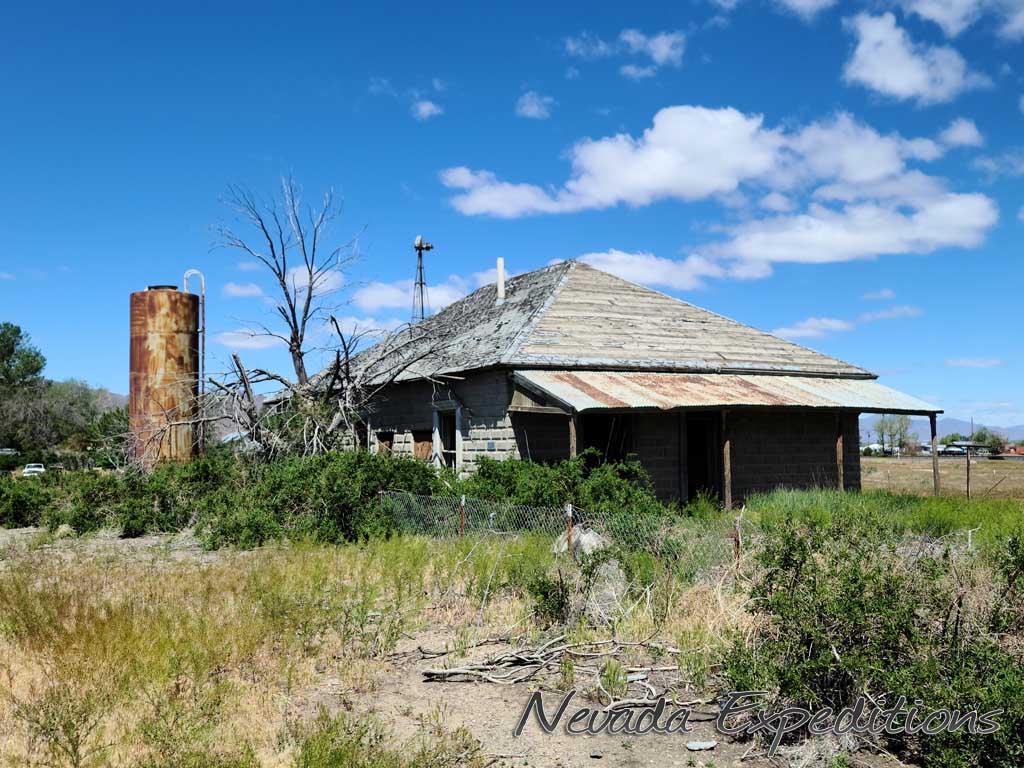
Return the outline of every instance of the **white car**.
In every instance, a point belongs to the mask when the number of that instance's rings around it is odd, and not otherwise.
[[[39,463],[31,463],[26,465],[22,472],[22,477],[28,477],[37,476],[45,473],[46,470],[43,464]]]

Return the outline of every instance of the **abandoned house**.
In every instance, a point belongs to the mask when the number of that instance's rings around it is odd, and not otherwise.
[[[364,438],[368,450],[414,456],[469,472],[478,457],[529,459],[544,462],[569,458],[592,447],[611,460],[633,455],[647,468],[659,497],[689,499],[701,491],[714,493],[728,505],[750,493],[781,486],[860,488],[858,416],[861,412],[927,414],[933,425],[938,408],[878,384],[873,373],[580,263],[569,260],[503,281],[484,287],[423,321],[424,337],[442,340],[431,362],[406,370],[376,398],[366,420]]]

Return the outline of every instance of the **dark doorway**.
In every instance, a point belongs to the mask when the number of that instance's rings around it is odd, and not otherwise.
[[[441,446],[441,459],[444,466],[455,467],[457,458],[456,425],[456,411],[438,411],[438,427]]]
[[[581,448],[596,448],[606,461],[611,462],[620,461],[634,452],[633,431],[633,417],[629,414],[601,414],[588,413],[583,416]]]
[[[712,414],[689,414],[686,419],[686,471],[688,500],[692,501],[701,493],[719,495],[718,463],[718,435],[717,422]]]

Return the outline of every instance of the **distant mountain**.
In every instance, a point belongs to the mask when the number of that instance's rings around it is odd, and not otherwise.
[[[971,434],[971,421],[953,418],[945,418],[940,416],[937,421],[937,430],[939,437],[949,434],[956,433],[967,435]],[[1007,427],[997,427],[986,425],[981,422],[975,422],[974,429],[986,426],[993,431],[1002,434],[1012,441],[1024,439],[1024,425],[1018,425]],[[874,425],[878,418],[879,414],[863,414],[860,418],[861,441],[866,443],[870,431],[870,442],[877,441],[877,436],[874,430]],[[919,417],[912,417],[912,431],[917,433],[919,439],[923,441],[929,439],[930,433],[929,422],[927,418]]]

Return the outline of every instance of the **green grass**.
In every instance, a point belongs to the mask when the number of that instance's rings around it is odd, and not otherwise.
[[[925,535],[931,537],[944,537],[974,529],[973,540],[983,546],[1001,543],[1024,525],[1024,501],[1009,499],[968,499],[952,497],[927,497],[878,491],[855,493],[842,493],[830,490],[778,490],[753,496],[746,500],[748,514],[755,524],[768,528],[787,520],[816,520],[827,522],[835,518],[877,515],[880,522],[895,533]]]

